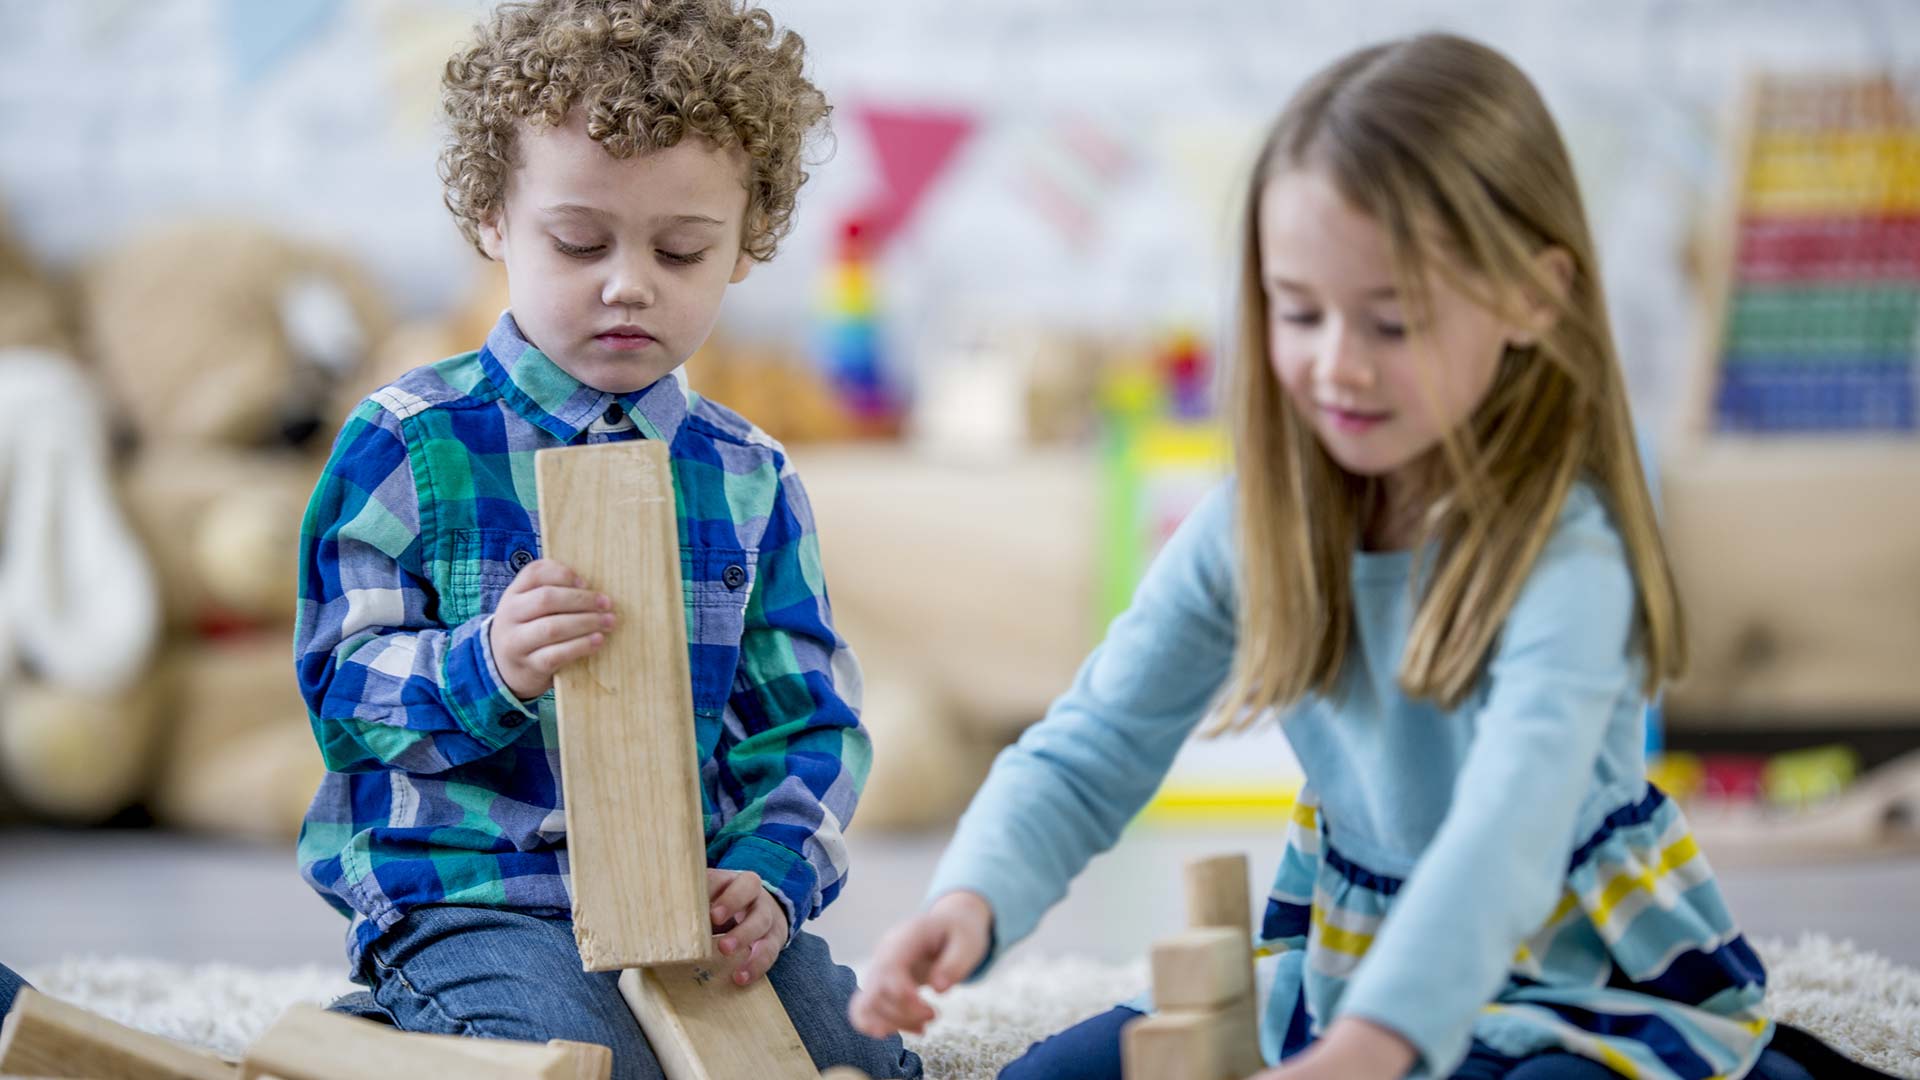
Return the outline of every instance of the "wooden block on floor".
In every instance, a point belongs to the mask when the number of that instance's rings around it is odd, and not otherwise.
[[[601,1044],[562,1040],[550,1040],[546,1045],[564,1052],[571,1070],[565,1075],[571,1080],[609,1080],[613,1063],[613,1056],[610,1048]]]
[[[1185,876],[1189,925],[1193,927],[1234,927],[1249,935],[1253,932],[1249,898],[1249,874],[1247,857],[1243,854],[1215,856],[1190,862],[1186,865]]]
[[[458,1076],[466,1080],[574,1080],[590,1076],[604,1080],[611,1070],[611,1051],[594,1045],[605,1057],[581,1051],[586,1044],[563,1042],[542,1043],[407,1033],[382,1024],[306,1005],[295,1005],[247,1050],[239,1071],[242,1080],[354,1080],[374,1076]]]
[[[1249,932],[1225,927],[1204,927],[1155,942],[1150,953],[1154,1002],[1159,1009],[1208,1009],[1222,1007],[1252,994],[1252,946]]]
[[[110,1077],[119,1080],[234,1080],[236,1068],[211,1053],[128,1027],[30,989],[21,989],[0,1030],[0,1074],[57,1077]]]
[[[872,1080],[865,1073],[852,1067],[840,1066],[828,1069],[821,1074],[821,1080]]]
[[[1223,1040],[1219,1018],[1207,1012],[1160,1012],[1128,1023],[1122,1033],[1123,1077],[1127,1080],[1227,1080],[1226,1063],[1222,1054]]]
[[[600,652],[559,672],[556,687],[576,936],[585,969],[597,971],[705,959],[711,946],[705,871],[706,867],[674,491],[666,446],[652,439],[540,451],[535,455],[543,551],[612,599],[619,621]]]
[[[621,974],[620,987],[663,1068],[667,1080],[818,1080],[818,1073],[773,988],[764,975],[743,988],[731,983],[731,963],[716,961],[628,970]]]

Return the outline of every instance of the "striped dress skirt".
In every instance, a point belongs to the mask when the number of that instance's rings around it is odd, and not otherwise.
[[[1561,900],[1546,921],[1516,952],[1507,982],[1478,1018],[1473,1033],[1476,1052],[1518,1059],[1558,1050],[1589,1058],[1626,1077],[1659,1080],[1741,1077],[1752,1067],[1773,1033],[1764,1005],[1765,972],[1759,959],[1733,924],[1709,867],[1677,806],[1650,784],[1643,800],[1617,809],[1572,853]],[[1309,788],[1294,807],[1287,844],[1261,924],[1258,946],[1274,970],[1262,1028],[1263,1051],[1268,1060],[1282,1060],[1303,1050],[1319,1035],[1395,900],[1402,881],[1355,864],[1339,852]]]

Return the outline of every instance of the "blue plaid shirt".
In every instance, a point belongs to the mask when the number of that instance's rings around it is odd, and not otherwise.
[[[695,725],[710,866],[757,872],[786,909],[790,928],[819,913],[838,894],[848,867],[843,833],[869,769],[870,742],[858,719],[860,669],[832,626],[810,505],[782,448],[739,416],[688,391],[676,373],[635,394],[613,395],[580,384],[524,339],[504,314],[483,349],[415,370],[364,400],[345,423],[304,521],[295,660],[313,731],[329,770],[302,825],[297,852],[304,878],[350,921],[348,959],[356,971],[366,947],[413,908],[431,903],[492,906],[566,920],[572,903],[552,692],[530,703],[517,700],[498,674],[488,639],[492,611],[515,574],[542,552],[532,456],[540,449],[645,437],[668,444],[678,504]]]

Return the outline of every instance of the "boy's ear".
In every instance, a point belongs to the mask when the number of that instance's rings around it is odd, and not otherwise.
[[[1551,330],[1557,320],[1570,291],[1574,272],[1574,262],[1570,253],[1558,246],[1547,246],[1534,256],[1534,280],[1545,282],[1550,292],[1547,296],[1529,289],[1522,310],[1522,316],[1508,344],[1523,348],[1535,344]]]
[[[729,280],[729,284],[738,284],[747,278],[756,261],[743,249],[737,258],[735,266]]]
[[[496,210],[479,223],[477,230],[482,249],[487,257],[497,262],[504,262],[506,244],[502,224],[502,216],[500,210]]]

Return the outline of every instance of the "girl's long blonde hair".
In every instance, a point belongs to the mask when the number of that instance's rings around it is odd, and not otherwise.
[[[1349,568],[1376,486],[1335,464],[1284,394],[1268,357],[1269,314],[1258,244],[1259,200],[1270,179],[1290,169],[1317,169],[1387,233],[1400,292],[1416,314],[1430,301],[1421,285],[1431,269],[1483,303],[1518,294],[1552,302],[1558,318],[1532,346],[1507,348],[1486,398],[1440,449],[1436,489],[1424,520],[1423,589],[1397,677],[1404,693],[1452,708],[1467,696],[1576,479],[1596,487],[1624,541],[1639,594],[1636,645],[1646,660],[1646,693],[1685,669],[1682,616],[1638,454],[1590,237],[1571,163],[1552,117],[1524,73],[1496,51],[1458,36],[1432,34],[1360,50],[1319,73],[1288,103],[1266,140],[1246,198],[1237,340],[1227,392],[1236,459],[1240,587],[1238,646],[1215,728],[1244,726],[1271,707],[1335,689],[1355,630]],[[1542,272],[1541,252],[1565,251],[1572,271],[1563,288]]]

